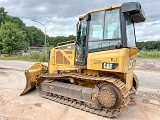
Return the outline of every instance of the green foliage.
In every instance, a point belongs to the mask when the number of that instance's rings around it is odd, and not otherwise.
[[[141,50],[139,54],[138,52],[138,57],[147,58],[160,58],[160,50],[159,52],[160,48],[160,41],[149,41],[145,42],[137,42],[137,47],[140,51]]]
[[[140,50],[160,50],[160,41],[149,41],[145,42],[137,42],[137,48]]]
[[[44,41],[45,37],[44,33],[40,30],[33,26],[29,26],[31,27],[26,27],[26,40],[29,44],[30,45],[39,46],[43,46],[44,45]]]
[[[25,31],[26,27],[25,23],[23,23],[23,22],[20,18],[12,16],[8,16],[7,15],[6,20],[12,23],[14,23],[18,25],[18,27],[24,31]]]
[[[31,53],[27,55],[22,56],[18,56],[19,59],[21,60],[32,61],[41,62],[45,62],[45,53],[44,52],[40,53],[42,52],[39,52],[35,53]]]
[[[15,24],[10,22],[6,22],[2,24],[1,23],[0,32],[0,47],[4,53],[10,54],[13,51],[24,50],[22,49],[26,48],[27,44],[24,40],[25,40],[25,35],[24,35],[22,30],[18,28],[17,24]]]
[[[155,51],[151,52],[147,51],[140,51],[142,52],[138,53],[138,57],[147,58],[160,58],[160,51]]]
[[[33,46],[44,46],[45,36],[45,35],[41,30],[36,28],[37,27],[31,26],[27,27],[20,18],[8,15],[6,11],[5,13],[5,8],[1,7],[0,8],[0,23],[3,23],[1,24],[0,25],[1,30],[0,33],[0,53],[1,53],[3,49],[3,53],[9,53],[16,50],[23,50],[26,45]],[[64,42],[70,40],[74,40],[77,38],[73,35],[70,35],[67,37],[64,36],[50,37],[47,35],[46,34],[47,42],[47,46],[53,46],[53,47],[57,45],[57,43]]]
[[[52,37],[50,37],[49,41],[48,41],[50,45],[55,46],[57,46],[57,43],[63,42],[71,40],[76,40],[76,36],[72,35],[67,36],[69,37],[62,36]]]
[[[13,56],[7,56],[1,55],[0,58],[2,60],[21,60],[26,61],[41,62],[46,62],[49,60],[47,59],[46,61],[45,56],[46,55],[42,52],[35,52],[37,53],[32,53],[25,55],[21,56],[23,55]]]
[[[5,13],[5,8],[1,7],[0,8],[0,23],[4,23],[6,19],[7,13],[6,11]]]

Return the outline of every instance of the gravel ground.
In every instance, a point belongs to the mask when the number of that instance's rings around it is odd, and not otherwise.
[[[39,96],[37,91],[30,92],[30,93],[21,97],[19,95],[25,87],[25,81],[24,70],[28,69],[31,65],[35,64],[33,62],[15,61],[6,61],[0,60],[0,120],[109,120],[109,119],[98,116],[70,107],[45,99],[40,97]],[[126,111],[125,111],[119,116],[118,116],[117,120],[159,120],[160,118],[160,63],[160,59],[137,59],[137,66],[135,71],[140,81],[140,87],[136,98],[134,98],[128,107]]]
[[[137,62],[136,70],[144,70],[147,71],[145,70],[149,71],[160,72],[160,59],[149,59],[139,58],[138,57]]]

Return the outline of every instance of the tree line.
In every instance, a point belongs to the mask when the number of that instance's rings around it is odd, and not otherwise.
[[[146,42],[137,42],[137,48],[140,50],[146,50],[150,51],[153,50],[160,50],[160,41],[148,41]]]
[[[11,52],[16,51],[24,50],[27,46],[38,46],[43,47],[44,45],[44,36],[45,36],[43,32],[39,29],[33,26],[26,26],[25,24],[20,18],[9,15],[7,14],[9,13],[5,12],[5,8],[1,7],[0,8],[0,53],[12,54],[11,53]],[[46,34],[47,42],[47,46],[56,46],[58,42],[63,42],[67,40],[74,40],[76,37],[74,35],[70,35],[66,37],[64,36],[51,37],[47,35]]]

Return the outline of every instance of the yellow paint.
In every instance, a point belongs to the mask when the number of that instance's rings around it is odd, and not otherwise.
[[[24,90],[21,94],[22,95],[23,95],[32,89],[36,87],[36,83],[38,76],[42,75],[40,74],[45,74],[47,71],[47,67],[46,66],[41,64],[42,63],[35,63],[34,65],[29,68],[29,69],[25,71],[26,79],[26,86]]]
[[[83,69],[83,73],[86,74],[94,76],[99,76],[99,71],[95,70]]]
[[[68,45],[70,45],[76,42],[73,40],[69,40],[69,41],[57,43],[57,47],[56,48],[64,46],[67,44]]]
[[[70,71],[74,70],[78,70],[77,69],[74,65],[75,54],[75,50],[73,48],[72,50],[68,49],[58,49],[52,48],[54,49],[51,49],[50,57],[49,66],[49,73],[52,73],[57,71],[59,70],[63,71],[61,70],[67,71],[72,70]],[[59,52],[63,55],[62,61],[64,61],[60,64],[56,63],[56,59],[60,60],[56,57],[59,57],[56,55],[58,51]],[[63,58],[66,58],[68,60],[69,64],[66,64],[64,63],[65,59]],[[68,51],[72,53],[73,54],[69,54],[65,53],[65,51],[69,52]]]
[[[58,71],[65,72],[78,71],[81,69],[84,74],[95,75],[99,76],[99,72],[114,73],[120,74],[124,77],[122,78],[125,79],[128,90],[129,89],[132,87],[133,71],[134,68],[136,63],[136,54],[138,51],[137,49],[129,48],[131,49],[127,48],[118,49],[103,51],[99,52],[91,53],[88,54],[87,63],[87,68],[74,65],[75,55],[75,49],[70,50],[68,49],[61,49],[53,48],[51,51],[50,56],[49,69],[49,73],[58,72]],[[61,64],[57,64],[56,61],[56,54],[57,52],[61,52],[64,58],[65,56],[70,63],[69,65],[63,63]],[[118,63],[118,67],[114,70],[106,69],[102,69],[102,64],[103,62],[110,63]],[[132,69],[129,69],[130,63],[130,58],[133,62],[133,64]],[[65,51],[70,51],[73,53],[71,54],[66,54]]]
[[[118,73],[125,74],[123,75],[127,85],[127,87],[129,90],[132,86],[133,72],[136,62],[136,56],[135,54],[139,51],[136,49],[130,48],[121,48],[123,49],[119,49],[103,51],[99,52],[91,53],[88,54],[87,63],[87,70],[84,72],[91,74],[97,74],[99,73],[95,71],[102,71],[107,73],[109,72],[114,73]],[[106,69],[102,69],[102,64],[103,62],[108,63],[118,63],[118,68],[114,70]],[[130,58],[133,62],[133,65],[131,69],[129,69],[130,63]]]

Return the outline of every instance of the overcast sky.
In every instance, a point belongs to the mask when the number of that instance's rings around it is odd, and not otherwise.
[[[78,16],[88,12],[89,11],[96,8],[99,8],[111,5],[120,4],[123,2],[129,2],[132,0],[94,0],[42,0],[0,0],[0,7],[4,7],[6,11],[7,11],[9,15],[16,16],[22,19],[27,26],[34,26],[39,28],[40,29],[44,32],[44,26],[41,25],[32,21],[32,20],[36,20],[46,25],[47,30],[47,34],[50,36],[67,36],[72,34],[75,35],[76,33],[76,24],[78,20]],[[136,31],[137,39],[138,41],[151,40],[160,40],[160,0],[139,0],[146,14],[147,19],[145,23],[139,23],[136,27]]]

